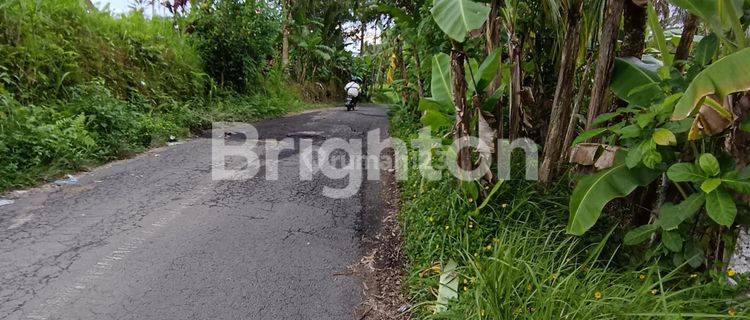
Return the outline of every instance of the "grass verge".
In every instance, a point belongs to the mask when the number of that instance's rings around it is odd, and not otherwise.
[[[437,182],[423,182],[416,170],[411,170],[410,178],[401,185],[404,203],[400,217],[404,238],[403,250],[409,262],[409,270],[404,289],[412,300],[413,317],[419,319],[648,319],[749,318],[750,303],[744,294],[748,286],[746,279],[733,275],[734,286],[726,274],[692,274],[684,269],[674,269],[657,261],[641,267],[618,264],[614,258],[620,252],[619,241],[612,237],[612,232],[578,238],[564,234],[569,190],[562,187],[544,192],[533,183],[517,180],[504,182],[482,210],[477,210],[477,204],[462,195],[451,177]],[[408,141],[416,136],[418,125],[414,118],[400,111],[395,111],[391,118],[392,136]],[[458,296],[447,304],[437,303],[441,296]],[[417,155],[412,149],[411,160]]]
[[[73,88],[72,98],[67,101],[35,104],[22,104],[8,95],[0,95],[0,183],[0,192],[11,189],[32,186],[42,181],[52,180],[64,174],[83,170],[110,161],[128,157],[154,147],[163,146],[171,137],[183,138],[200,133],[209,128],[212,122],[222,121],[247,122],[282,116],[289,113],[317,107],[301,102],[293,92],[282,92],[282,85],[275,84],[269,88],[248,96],[228,93],[211,98],[180,101],[174,100],[154,105],[147,101],[126,101],[117,97],[100,83],[91,83]]]

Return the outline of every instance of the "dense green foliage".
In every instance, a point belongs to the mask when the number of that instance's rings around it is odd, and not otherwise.
[[[78,0],[45,1],[11,0],[0,5],[0,152],[0,190],[36,184],[39,179],[50,179],[66,172],[127,156],[165,142],[172,137],[183,137],[206,128],[213,121],[244,121],[281,115],[304,106],[284,82],[280,71],[262,67],[273,54],[278,37],[279,18],[270,13],[258,15],[255,6],[237,6],[237,2],[221,1],[216,8],[241,10],[242,16],[196,13],[199,17],[176,21],[170,18],[147,19],[138,11],[114,17],[109,13],[88,9]],[[205,48],[221,37],[211,33],[220,29],[229,30],[232,24],[256,29],[240,29],[234,38],[226,38],[225,47],[213,51]],[[232,71],[227,88],[221,88],[221,79],[213,79],[222,63],[229,64]],[[191,25],[194,20],[199,28],[192,36],[175,29],[175,25]],[[243,37],[246,32],[260,33],[264,36]],[[231,91],[232,86],[242,90],[242,95]],[[244,81],[252,81],[252,88]]]
[[[70,88],[99,79],[119,97],[130,100],[142,99],[159,102],[172,97],[192,96],[205,90],[207,78],[202,76],[201,60],[184,38],[175,33],[169,20],[159,19],[149,20],[136,12],[114,19],[108,12],[88,11],[76,0],[46,1],[12,0],[4,2],[0,10],[0,91],[12,93],[15,99],[23,103],[50,100],[69,97]]]
[[[640,269],[618,264],[621,251],[609,232],[583,239],[564,234],[569,190],[562,186],[552,190],[540,191],[534,183],[524,181],[516,174],[514,180],[504,182],[483,205],[473,201],[449,178],[434,182],[426,182],[414,172],[402,185],[404,204],[401,217],[404,235],[404,251],[410,262],[405,288],[416,303],[412,311],[417,318],[442,319],[628,319],[676,317],[720,317],[741,312],[750,306],[747,301],[735,300],[747,286],[745,280],[733,275],[739,286],[729,284],[725,274],[693,274],[687,264],[673,270],[653,264]],[[442,312],[436,314],[436,299],[440,299],[441,277],[450,261],[457,262],[455,287],[458,295]],[[405,140],[416,138],[419,125],[413,116],[400,110],[392,115],[393,135]],[[415,158],[418,150],[412,150]]]
[[[468,136],[477,137],[491,148],[496,139],[526,137],[545,144],[539,185],[485,175],[473,183],[444,180],[437,184],[415,176],[405,186],[408,203],[402,218],[406,238],[405,251],[413,269],[409,290],[418,302],[418,317],[454,318],[464,316],[495,319],[526,318],[626,318],[667,316],[700,317],[747,314],[747,305],[738,288],[726,284],[738,280],[729,263],[738,234],[747,224],[750,175],[746,133],[742,132],[750,109],[750,80],[747,76],[749,2],[741,0],[697,1],[598,1],[514,0],[508,1],[436,0],[432,1],[381,1],[380,8],[395,21],[382,47],[372,50],[371,59],[391,58],[385,84],[400,97],[394,125],[410,128],[402,138],[413,134],[416,121],[444,139],[433,146],[435,154],[446,154],[453,144]],[[456,151],[459,168],[493,167],[475,147]],[[454,280],[456,269],[466,282],[461,286]],[[654,290],[658,297],[643,295]],[[455,299],[458,305],[444,306]]]
[[[413,309],[417,318],[532,319],[650,318],[717,317],[748,313],[748,302],[738,294],[748,283],[727,266],[738,232],[750,219],[746,196],[750,193],[750,132],[749,0],[650,0],[642,8],[630,0],[345,0],[341,1],[195,0],[184,15],[148,18],[137,10],[120,16],[86,7],[82,0],[6,0],[0,4],[0,190],[28,185],[106,161],[126,156],[206,128],[214,120],[246,121],[275,116],[303,107],[296,91],[309,100],[335,98],[353,73],[365,78],[364,94],[396,101],[393,122],[395,136],[411,141],[421,124],[443,139],[434,148],[444,152],[453,142],[470,135],[494,146],[494,139],[527,137],[545,143],[541,185],[518,180],[505,181],[491,174],[476,182],[426,181],[414,173],[402,186],[407,203],[401,218],[405,236],[404,250],[410,263],[406,290],[417,303]],[[469,147],[457,153],[461,168],[478,166],[484,157]],[[374,25],[384,32],[367,44],[365,33]],[[364,51],[356,60],[346,48],[354,46]]]
[[[654,46],[660,53],[654,56],[617,58],[611,88],[615,95],[629,105],[601,115],[594,122],[604,128],[589,131],[589,136],[602,136],[603,143],[624,148],[614,165],[586,178],[580,182],[571,200],[569,232],[581,236],[596,223],[606,204],[633,193],[637,186],[645,187],[653,183],[661,185],[658,192],[660,196],[653,209],[655,213],[647,224],[632,226],[625,238],[625,245],[638,246],[658,240],[659,244],[646,250],[645,261],[659,255],[676,267],[687,263],[697,269],[707,266],[723,267],[731,255],[738,228],[731,228],[747,219],[748,206],[746,201],[736,201],[733,194],[750,195],[750,172],[743,167],[743,160],[725,147],[735,137],[731,133],[737,110],[729,100],[734,93],[750,89],[747,62],[750,57],[750,50],[736,45],[744,42],[744,34],[733,41],[725,40],[730,28],[714,30],[696,44],[696,54],[682,63],[690,71],[683,73],[674,66],[674,58],[654,8],[650,4],[647,9],[650,29],[655,33]],[[700,16],[722,15],[729,25],[741,24],[738,14],[731,14],[732,6],[718,8],[716,13],[702,12],[690,5],[676,2]],[[618,186],[619,194],[610,192],[608,186]],[[585,147],[598,148],[603,145],[589,145]]]
[[[247,2],[236,0],[225,1],[207,1],[201,4],[201,9],[193,11],[195,39],[198,51],[203,58],[206,71],[221,84],[225,84],[243,92],[259,84],[259,77],[262,73],[267,75],[270,68],[269,61],[273,60],[275,52],[274,46],[278,37],[281,26],[279,14],[262,1]]]

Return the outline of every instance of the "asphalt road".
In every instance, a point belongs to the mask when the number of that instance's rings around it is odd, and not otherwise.
[[[266,181],[263,175],[244,181],[211,181],[211,140],[200,137],[181,144],[154,150],[132,159],[114,163],[78,176],[79,184],[60,187],[50,185],[31,190],[12,193],[16,203],[0,207],[0,319],[352,319],[362,297],[361,280],[347,275],[347,266],[357,263],[362,252],[361,235],[366,232],[368,216],[378,209],[379,182],[366,182],[361,192],[348,199],[332,199],[322,196],[323,186],[335,186],[338,182],[317,174],[311,182],[299,179],[299,153],[282,152],[278,181]],[[261,139],[310,138],[317,144],[331,138],[364,138],[369,130],[388,127],[386,109],[369,105],[354,112],[346,112],[338,108],[301,114],[257,124]]]

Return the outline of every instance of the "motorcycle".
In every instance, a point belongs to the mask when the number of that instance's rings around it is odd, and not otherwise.
[[[346,106],[347,111],[353,111],[356,107],[359,99],[360,93],[360,87],[359,82],[361,82],[360,78],[354,77],[345,87],[345,91],[347,95],[347,99]]]
[[[345,106],[346,106],[347,111],[352,111],[356,109],[357,103],[358,98],[356,97],[348,96],[347,101]]]

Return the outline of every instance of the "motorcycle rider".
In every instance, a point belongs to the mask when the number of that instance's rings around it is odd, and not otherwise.
[[[356,105],[357,105],[359,98],[361,88],[360,83],[362,82],[361,78],[354,76],[350,82],[346,84],[345,89],[345,93],[346,91],[348,97],[347,110],[353,110]]]

